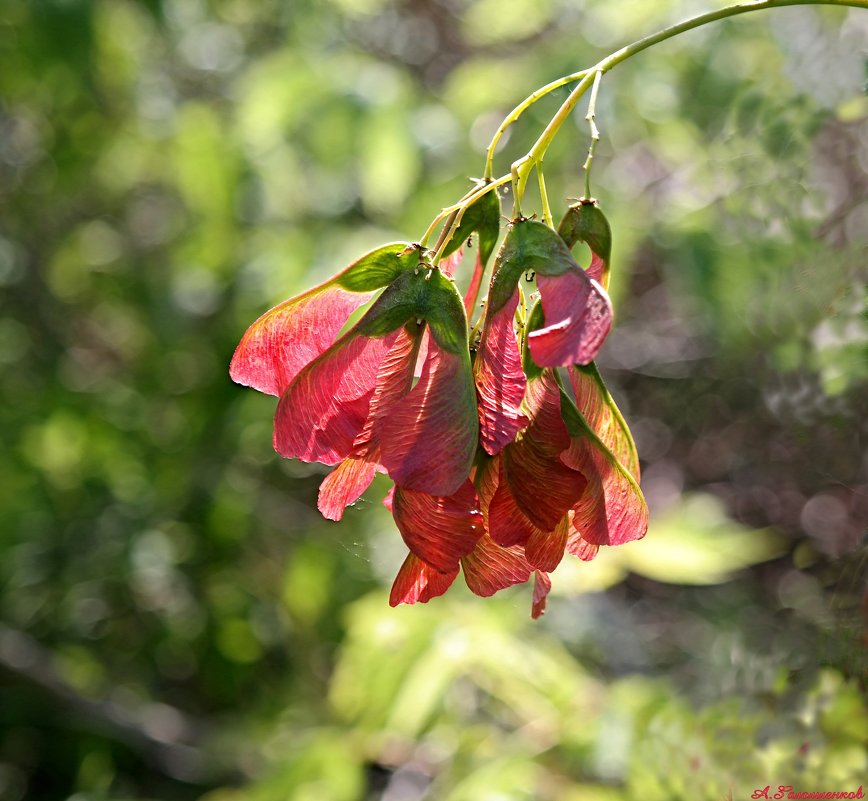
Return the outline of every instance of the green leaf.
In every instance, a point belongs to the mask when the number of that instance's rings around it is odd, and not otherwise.
[[[410,322],[415,322],[419,325],[426,321],[430,326],[432,334],[440,346],[453,353],[468,353],[468,334],[466,317],[460,295],[452,282],[438,270],[421,268],[402,273],[389,285],[359,322],[356,328],[357,333],[374,337],[383,336]]]
[[[544,224],[535,220],[523,220],[513,224],[512,232],[513,236],[509,257],[519,260],[524,266],[523,270],[531,270],[550,277],[561,275],[572,269],[581,269],[573,257],[562,238],[554,231]]]
[[[467,354],[469,364],[468,330],[466,315],[462,299],[453,282],[436,269],[427,281],[426,305],[422,316],[427,320],[432,334],[442,348],[452,352]]]
[[[418,266],[418,252],[414,250],[409,252],[410,245],[404,241],[385,245],[363,256],[347,268],[336,280],[337,284],[348,291],[363,292],[376,290],[392,283],[401,273]]]
[[[509,230],[505,239],[498,253],[489,285],[487,303],[487,315],[491,316],[497,313],[511,298],[522,275],[526,270],[522,263],[515,245],[514,225]]]
[[[547,276],[561,275],[571,269],[581,269],[575,261],[565,243],[557,233],[543,224],[532,220],[522,220],[511,224],[497,257],[488,293],[488,309],[490,314],[496,313],[510,299],[521,276],[528,271],[538,272]]]
[[[587,244],[592,253],[592,259],[587,271],[591,277],[599,281],[604,288],[608,288],[608,279],[612,242],[611,229],[607,219],[595,202],[580,202],[569,207],[558,228],[558,232],[570,250],[579,242]]]
[[[608,264],[611,254],[611,228],[604,214],[595,203],[579,202],[569,207],[558,227],[558,232],[570,249],[578,242],[585,242],[594,252]]]

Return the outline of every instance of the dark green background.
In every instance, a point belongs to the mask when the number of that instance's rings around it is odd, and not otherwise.
[[[533,89],[708,4],[619,0],[363,0],[151,0],[1,0],[0,22],[0,799],[374,800],[718,801],[784,783],[803,790],[853,790],[866,776],[864,587],[866,346],[865,275],[868,216],[868,104],[865,97],[866,12],[799,8],[756,13],[687,34],[616,68],[601,84],[593,188],[612,223],[616,326],[599,362],[637,437],[653,524],[647,539],[558,571],[546,618],[532,624],[528,587],[484,601],[458,586],[426,607],[389,609],[386,593],[405,550],[375,487],[341,524],[327,524],[314,511],[321,468],[283,461],[270,448],[274,400],[230,383],[226,370],[235,344],[254,317],[386,241],[419,238],[434,214],[463,193],[501,116]],[[581,190],[588,131],[580,110],[551,147],[545,170],[556,217]],[[498,172],[525,151],[567,93],[563,89],[528,113],[503,147]]]

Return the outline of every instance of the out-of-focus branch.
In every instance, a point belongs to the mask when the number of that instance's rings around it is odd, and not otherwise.
[[[103,735],[122,743],[139,754],[149,766],[172,780],[206,786],[239,779],[241,775],[236,768],[220,764],[202,749],[201,742],[206,727],[174,707],[161,703],[136,704],[110,699],[97,700],[84,697],[54,669],[54,654],[29,635],[0,624],[0,670],[12,675],[14,681],[29,685],[57,701],[79,722],[88,725]]]

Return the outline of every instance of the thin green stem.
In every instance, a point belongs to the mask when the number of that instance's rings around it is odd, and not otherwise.
[[[495,180],[479,184],[458,202],[449,207],[443,209],[429,228],[430,232],[439,221],[447,218],[435,247],[435,254],[432,260],[432,264],[436,265],[442,257],[444,251],[460,225],[464,212],[474,203],[486,194],[507,183],[513,178],[510,174]]]
[[[433,219],[425,233],[418,243],[424,248],[440,222],[451,215],[469,198],[475,199],[485,193],[476,194],[479,189],[484,184],[477,182],[457,203],[445,208]],[[441,243],[438,238],[438,244],[435,248],[435,251]],[[448,223],[445,227],[447,229]]]
[[[513,219],[517,219],[521,217],[521,196],[515,191],[519,184],[522,174],[521,170],[530,157],[526,157],[512,164],[510,174],[510,178],[513,189]]]
[[[512,165],[514,200],[515,204],[520,204],[532,167],[542,159],[550,143],[579,100],[593,83],[599,70],[588,71],[546,127],[543,133],[528,153]],[[565,106],[571,101],[573,102],[565,112]],[[540,145],[543,140],[544,144]]]
[[[524,191],[531,169],[544,155],[552,140],[584,94],[592,85],[597,73],[604,73],[647,48],[685,32],[712,22],[753,11],[799,5],[825,5],[868,9],[868,0],[749,0],[718,10],[701,14],[641,39],[614,52],[590,68],[553,117],[526,156],[517,163],[514,172],[518,176],[514,183],[519,203]]]
[[[592,87],[586,119],[590,127],[591,140],[586,160],[583,166],[585,173],[585,189],[584,198],[591,199],[590,182],[590,171],[594,156],[597,143],[601,137],[595,121],[596,117],[595,111],[598,92],[602,76],[602,72],[598,70],[595,74],[594,82]]]
[[[440,251],[444,248],[449,232],[453,230],[453,223],[455,223],[458,212],[457,210],[453,210],[447,217],[437,241],[432,249],[435,253]],[[436,265],[436,260],[434,262]]]
[[[553,219],[548,199],[542,166],[542,161],[536,165],[542,209],[542,221],[551,228],[554,228]]]
[[[423,247],[427,247],[427,243],[442,220],[450,214],[444,209],[437,215],[436,215],[419,241],[419,244]]]
[[[558,79],[537,90],[514,108],[497,129],[487,150],[484,177],[485,183],[472,189],[458,202],[441,210],[432,222],[421,241],[423,247],[441,221],[446,220],[436,248],[434,265],[456,231],[466,208],[489,191],[510,182],[513,187],[513,218],[521,217],[521,200],[532,169],[538,168],[544,220],[551,217],[542,176],[542,160],[550,144],[579,101],[591,87],[592,92],[587,119],[591,126],[591,146],[584,166],[586,174],[585,195],[590,196],[590,168],[599,134],[594,121],[594,109],[599,82],[604,73],[647,48],[685,32],[712,22],[757,10],[803,5],[822,5],[868,9],[868,0],[746,0],[731,6],[699,15],[643,38],[616,51],[589,68]],[[527,154],[513,163],[509,174],[491,181],[494,152],[504,132],[528,108],[548,93],[575,80],[580,81],[552,118]]]
[[[584,77],[586,69],[560,78],[534,91],[513,109],[504,119],[499,126],[486,150],[486,157],[484,177],[491,178],[493,174],[493,161],[496,148],[505,131],[531,106],[543,97],[566,84],[574,82]]]

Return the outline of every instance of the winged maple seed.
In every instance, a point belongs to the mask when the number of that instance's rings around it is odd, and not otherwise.
[[[611,328],[612,306],[606,291],[611,240],[608,223],[597,205],[584,200],[569,208],[557,232],[541,222],[521,218],[510,223],[493,268],[475,345],[472,349],[467,316],[472,313],[500,228],[500,204],[494,191],[472,203],[435,265],[423,247],[401,241],[370,252],[324,283],[267,311],[244,334],[229,369],[234,381],[279,397],[274,424],[274,447],[282,456],[335,466],[320,487],[318,506],[324,516],[335,521],[366,491],[378,471],[395,482],[385,501],[409,552],[392,586],[390,604],[425,602],[444,593],[461,571],[470,590],[483,597],[534,577],[532,617],[542,615],[551,583],[548,575],[567,553],[590,561],[602,546],[619,545],[645,535],[648,512],[639,485],[639,464],[632,436],[592,362]],[[463,300],[451,275],[461,260],[463,242],[473,233],[479,240],[473,275]],[[593,254],[586,271],[576,263],[570,248],[581,240]],[[370,303],[362,318],[342,334],[349,316]],[[539,298],[524,287],[535,275]],[[559,368],[569,377],[568,392]]]

